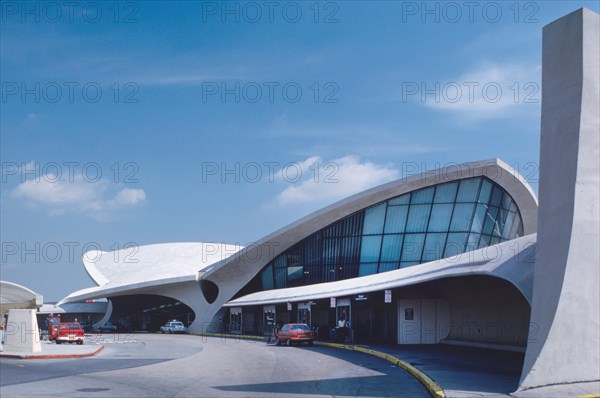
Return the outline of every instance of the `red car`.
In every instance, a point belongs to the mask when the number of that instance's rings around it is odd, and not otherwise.
[[[72,343],[75,342],[80,345],[84,344],[83,343],[84,337],[84,331],[81,327],[79,323],[75,322],[65,322],[58,325],[56,340],[56,344],[60,344],[64,342]]]
[[[293,343],[301,343],[305,342],[309,345],[313,345],[314,340],[316,340],[316,334],[307,324],[301,323],[291,323],[289,324],[285,324],[276,334],[277,346],[284,342],[289,346]]]

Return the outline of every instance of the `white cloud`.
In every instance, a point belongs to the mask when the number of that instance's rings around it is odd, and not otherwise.
[[[326,162],[319,157],[311,157],[301,162],[295,164],[302,172],[302,179],[296,183],[297,176],[295,172],[286,172],[282,170],[282,175],[287,176],[283,181],[293,184],[282,190],[275,200],[276,205],[283,206],[296,204],[327,201],[332,202],[392,180],[399,178],[399,172],[388,165],[380,165],[369,162],[361,162],[357,156],[350,155]]]
[[[143,189],[124,188],[105,179],[101,179],[97,181],[87,181],[81,177],[71,179],[58,177],[50,173],[20,183],[11,193],[12,197],[25,200],[30,204],[46,208],[50,216],[58,216],[73,212],[88,214],[90,217],[100,220],[106,219],[112,212],[142,204],[146,201],[146,195]]]
[[[465,116],[475,119],[487,119],[511,117],[518,111],[526,111],[537,110],[541,101],[540,65],[512,64],[501,65],[493,64],[486,64],[475,70],[470,71],[453,79],[432,83],[423,84],[418,89],[418,94],[409,96],[417,99],[430,108],[458,112],[460,116]]]

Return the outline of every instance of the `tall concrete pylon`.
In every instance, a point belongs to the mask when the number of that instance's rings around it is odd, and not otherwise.
[[[580,9],[545,26],[543,30],[542,81],[542,102],[537,263],[535,269],[530,333],[519,390],[550,385],[600,380],[600,183],[600,110],[599,15],[587,9]]]

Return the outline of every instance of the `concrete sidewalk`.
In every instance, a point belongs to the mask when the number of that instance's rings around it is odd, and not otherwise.
[[[392,355],[412,365],[425,373],[442,387],[446,396],[455,398],[474,397],[516,397],[520,398],[541,397],[547,398],[600,397],[600,382],[582,383],[550,386],[513,393],[518,387],[524,357],[524,353],[519,353],[439,344],[435,345],[375,345],[367,345],[371,349]]]
[[[42,352],[18,352],[7,350],[6,345],[1,353],[0,351],[0,357],[5,358],[30,359],[49,359],[72,358],[83,358],[96,355],[104,349],[104,345],[90,344],[77,345],[75,344],[62,344],[58,345],[47,341],[41,341]]]

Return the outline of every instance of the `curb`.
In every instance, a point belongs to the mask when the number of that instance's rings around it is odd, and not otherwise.
[[[0,354],[0,357],[4,358],[21,359],[59,359],[78,358],[82,358],[91,357],[96,355],[104,349],[103,345],[96,349],[95,351],[81,354],[50,354],[46,355],[24,354]]]
[[[410,373],[414,377],[426,388],[432,397],[437,398],[446,398],[445,392],[443,391],[442,387],[422,371],[410,364],[398,358],[386,353],[359,346],[315,341],[315,345],[330,347],[334,348],[352,350],[375,356],[388,361]],[[265,340],[265,336],[239,335],[212,333],[189,333],[196,335],[210,337],[220,337],[240,339]]]

